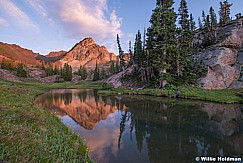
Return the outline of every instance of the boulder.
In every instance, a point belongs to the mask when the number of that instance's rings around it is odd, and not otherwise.
[[[7,70],[0,69],[0,78],[2,78],[8,81],[16,82],[20,82],[19,78],[17,76],[13,75]]]
[[[38,68],[34,68],[30,67],[29,69],[28,67],[29,72],[29,76],[32,78],[41,78],[46,76],[46,72],[45,71]]]
[[[207,67],[208,65],[208,72],[206,76],[202,78],[200,82],[201,86],[205,89],[223,89],[227,88],[234,82],[239,79],[240,75],[240,71],[238,70],[236,66],[237,50],[229,48],[223,47],[213,47],[209,49],[208,49],[203,52],[199,53],[197,59],[202,60]]]
[[[121,78],[125,75],[128,75],[132,73],[134,69],[134,67],[130,67],[118,73],[111,76],[107,79],[106,78],[105,82],[112,83],[112,84],[114,88],[118,88],[122,86]]]
[[[77,75],[72,75],[72,82],[76,82],[75,83],[80,81],[81,80],[81,76]]]

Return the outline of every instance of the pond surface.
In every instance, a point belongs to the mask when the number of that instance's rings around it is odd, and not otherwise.
[[[132,162],[136,163],[151,162],[157,163],[166,162],[195,162],[195,156],[230,157],[243,157],[243,107],[239,105],[231,105],[219,104],[197,101],[189,101],[172,99],[141,96],[107,96],[97,95],[95,90],[62,89],[60,90],[53,90],[37,97],[34,103],[38,106],[42,106],[58,117],[77,134],[84,138],[88,147],[89,147],[91,156],[99,163],[115,163]]]

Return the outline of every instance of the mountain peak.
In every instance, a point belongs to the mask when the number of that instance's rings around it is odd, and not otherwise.
[[[94,69],[97,61],[98,64],[106,63],[107,62],[116,61],[116,57],[114,53],[110,53],[105,46],[101,46],[95,43],[94,39],[90,37],[86,38],[85,38],[74,46],[72,49],[70,49],[60,61],[61,64],[67,63],[72,66],[72,67],[74,71],[78,69],[81,66],[85,65],[87,67],[85,68]]]
[[[81,44],[87,47],[88,46],[96,44],[93,38],[89,37],[88,38],[84,38],[81,42],[80,40],[80,44]]]

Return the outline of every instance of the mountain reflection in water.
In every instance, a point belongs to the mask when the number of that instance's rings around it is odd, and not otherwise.
[[[242,107],[239,105],[226,105],[196,101],[192,101],[140,96],[100,96],[93,90],[61,89],[63,90],[53,90],[37,97],[34,103],[38,106],[42,106],[58,116],[62,120],[64,124],[69,126],[76,134],[80,134],[86,141],[92,156],[98,162],[194,162],[196,156],[235,156],[242,157],[243,153],[243,128]]]

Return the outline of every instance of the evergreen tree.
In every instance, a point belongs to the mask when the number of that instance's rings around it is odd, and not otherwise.
[[[60,75],[60,71],[58,67],[56,65],[53,71],[53,74],[56,75]]]
[[[206,25],[206,16],[204,10],[202,12],[202,25],[204,29]]]
[[[208,14],[206,17],[205,27],[207,31],[210,31],[211,26],[210,23],[211,25],[210,20],[210,16]]]
[[[100,75],[100,79],[105,79],[107,75],[106,76],[106,72],[104,68],[102,67]]]
[[[72,79],[72,67],[70,66],[66,63],[65,62],[62,72],[62,76],[64,79],[64,81],[71,81]]]
[[[150,20],[151,26],[148,30],[148,34],[150,42],[149,41],[150,46],[149,53],[153,54],[149,57],[152,57],[151,64],[152,64],[154,68],[156,68],[160,75],[157,77],[163,76],[163,74],[166,74],[168,70],[172,69],[171,65],[174,61],[174,59],[178,52],[177,48],[176,31],[177,33],[175,21],[176,23],[176,14],[173,7],[174,1],[172,0],[157,0],[156,7],[153,11],[152,15]]]
[[[198,25],[199,29],[202,29],[203,27],[203,25],[201,21],[200,17],[198,17]]]
[[[117,41],[119,53],[120,65],[121,70],[124,70],[125,68],[124,52],[122,49],[120,42],[120,39],[118,33],[117,35]]]
[[[222,3],[221,1],[220,4],[219,14],[220,20],[220,25],[227,24],[230,20],[230,8],[232,5],[233,4],[228,4],[230,3],[226,0]]]
[[[142,66],[143,58],[143,47],[141,39],[141,34],[139,30],[138,29],[138,34],[137,32],[134,46],[134,63],[138,65],[139,67]]]
[[[87,71],[85,67],[84,66],[80,66],[79,70],[78,71],[79,76],[80,75],[82,80],[85,80],[87,77]]]
[[[241,13],[237,13],[235,16],[237,20],[238,19],[241,17]]]
[[[193,32],[196,30],[196,27],[194,19],[192,14],[190,14],[189,23],[190,31]]]
[[[100,79],[100,77],[98,65],[96,60],[96,65],[93,78],[93,81],[96,81]]]
[[[26,72],[24,64],[20,63],[18,63],[16,68],[17,74],[16,75],[20,77],[27,77],[27,70]]]
[[[175,59],[176,59],[176,72],[177,76],[182,76],[185,69],[186,64],[188,59],[189,51],[191,40],[192,35],[190,29],[190,22],[186,0],[181,0],[179,10],[178,9],[179,13],[178,12],[179,20],[180,29],[179,38],[179,42],[178,42],[180,54],[179,52],[178,54]]]
[[[53,68],[52,63],[49,63],[47,68],[45,70],[47,74],[47,76],[49,76],[53,75]]]
[[[152,27],[151,27],[147,29],[146,36],[147,36],[146,41],[145,55],[144,59],[145,63],[144,66],[146,69],[146,76],[147,82],[149,82],[153,79],[158,78],[158,76],[154,74],[158,71],[158,70],[156,66],[157,65],[153,60],[157,58],[159,56],[155,53],[154,52],[155,46],[154,42],[156,41],[154,35],[154,31]]]
[[[130,55],[130,61],[129,61],[129,66],[134,64],[134,56],[132,52],[131,41],[129,41],[129,55]],[[115,64],[113,63],[113,64]],[[114,66],[114,65],[113,66]]]
[[[210,19],[210,25],[212,29],[216,27],[217,25],[217,17],[214,10],[212,6],[211,6],[209,11]]]
[[[114,62],[112,61],[109,71],[111,75],[115,74],[116,71]]]

